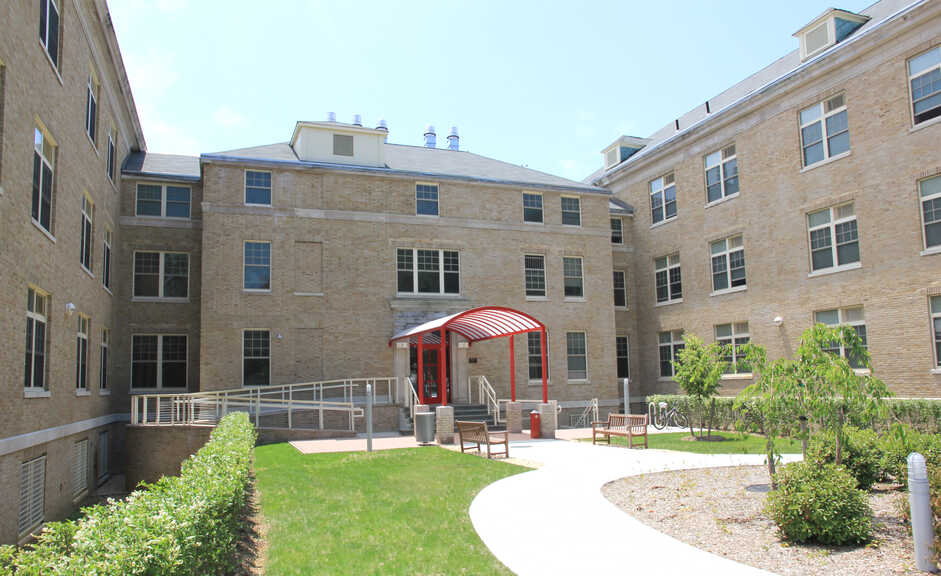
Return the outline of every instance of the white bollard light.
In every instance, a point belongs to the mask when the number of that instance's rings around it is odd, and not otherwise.
[[[934,537],[932,512],[930,505],[930,497],[925,458],[920,453],[914,452],[907,457],[909,485],[909,495],[914,546],[914,557],[917,570],[928,572],[937,572],[937,566],[934,561],[934,550],[933,541]]]

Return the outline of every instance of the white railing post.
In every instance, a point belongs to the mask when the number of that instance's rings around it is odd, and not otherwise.
[[[293,396],[293,388],[289,389],[288,406],[288,412],[287,416],[288,424],[288,429],[293,429],[292,422]]]

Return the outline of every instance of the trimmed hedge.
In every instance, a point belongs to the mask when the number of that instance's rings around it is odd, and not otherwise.
[[[86,508],[80,520],[48,523],[33,546],[17,550],[9,546],[0,548],[0,575],[22,576],[91,574],[100,575],[187,575],[228,573],[233,567],[240,524],[240,515],[248,495],[255,438],[254,428],[244,412],[225,416],[214,430],[208,443],[184,463],[179,476],[165,477],[132,493],[124,500]]]

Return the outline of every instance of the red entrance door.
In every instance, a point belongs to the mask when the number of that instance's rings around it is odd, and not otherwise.
[[[437,348],[424,348],[423,353],[423,377],[424,388],[423,392],[425,404],[441,404],[439,381],[439,354]],[[416,345],[412,345],[410,349],[410,370],[412,382],[416,389],[419,384],[419,380],[417,376],[418,365],[417,358],[418,354]],[[448,398],[451,398],[450,373],[450,349],[446,346],[445,353],[446,368],[445,374]]]

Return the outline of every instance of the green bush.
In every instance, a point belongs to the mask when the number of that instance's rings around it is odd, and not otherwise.
[[[82,519],[47,524],[34,545],[16,552],[0,549],[0,575],[72,575],[76,574],[115,575],[189,575],[226,573],[232,569],[239,530],[239,517],[247,498],[250,479],[255,432],[245,413],[234,413],[224,418],[214,430],[208,443],[183,464],[180,476],[165,477],[132,493],[124,500],[86,508]]]
[[[896,423],[883,434],[880,440],[880,450],[882,454],[881,468],[886,479],[891,479],[903,486],[907,486],[907,457],[911,452],[920,452],[925,458],[929,468],[941,468],[941,435],[920,432],[907,426]]]
[[[841,463],[855,478],[860,489],[869,490],[875,482],[883,476],[883,460],[881,446],[878,435],[871,430],[848,426],[844,430],[844,441],[841,451]],[[836,449],[835,434],[829,431],[822,431],[811,437],[808,447],[807,459],[818,464],[829,463],[835,463]]]
[[[830,464],[817,464],[810,462],[796,462],[787,465],[775,475],[778,488],[769,493],[765,505],[765,513],[776,523],[783,538],[792,542],[802,543],[811,541],[827,545],[861,544],[871,540],[871,511],[865,492],[856,488],[856,480],[846,469]]]

